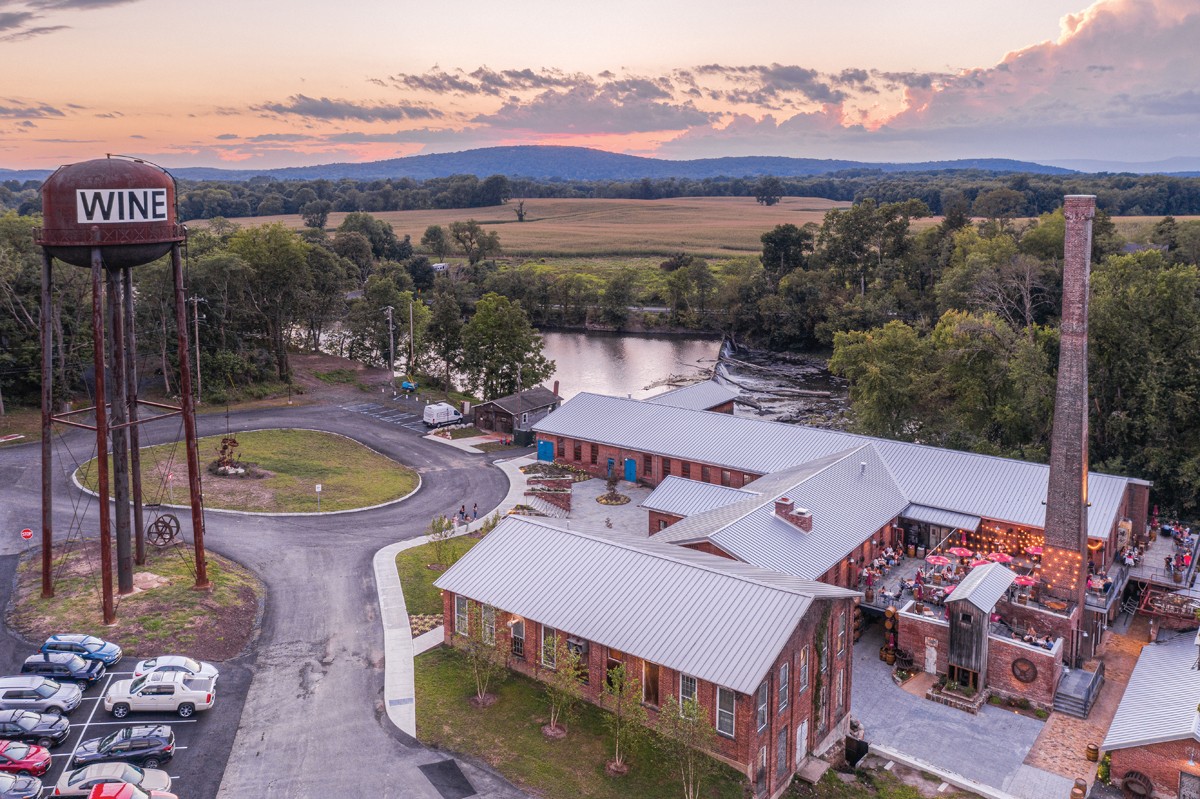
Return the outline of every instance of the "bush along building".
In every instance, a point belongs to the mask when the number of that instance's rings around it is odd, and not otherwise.
[[[759,797],[778,797],[808,760],[840,744],[849,729],[853,611],[858,592],[641,537],[560,529],[545,523],[510,516],[434,583],[443,591],[446,644],[466,644],[471,624],[487,625],[482,634],[508,655],[508,667],[539,680],[555,669],[559,641],[581,656],[585,698],[599,704],[608,673],[619,665],[639,681],[651,724],[669,698],[696,699],[716,733],[713,755],[744,773]]]

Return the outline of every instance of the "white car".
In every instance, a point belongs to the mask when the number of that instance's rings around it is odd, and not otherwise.
[[[165,655],[140,661],[135,665],[133,677],[137,678],[153,672],[179,672],[191,677],[198,677],[211,678],[215,682],[219,675],[218,669],[209,663],[198,661],[185,656]]]
[[[95,786],[106,783],[128,783],[139,787],[148,792],[169,791],[172,781],[167,772],[156,769],[146,769],[123,762],[115,762],[90,765],[77,769],[64,771],[55,788],[53,796],[67,796],[88,797]]]

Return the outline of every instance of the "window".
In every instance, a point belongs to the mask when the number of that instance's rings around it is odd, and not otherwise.
[[[757,761],[755,793],[761,794],[766,792],[767,782],[766,778],[768,761],[767,747],[763,745],[760,749]]]
[[[819,669],[824,675],[828,670],[828,631],[826,635],[822,637],[819,654]]]
[[[465,636],[469,635],[469,600],[463,596],[455,595],[455,632],[460,635]]]
[[[582,460],[582,446],[580,442],[576,441],[577,442],[573,442],[572,449],[573,450],[572,454],[573,460],[578,462]]]
[[[845,704],[845,668],[839,670],[838,674],[836,690],[836,712],[840,716]]]
[[[658,530],[661,531],[666,529],[668,525],[665,519],[658,519]]]
[[[556,632],[553,628],[542,626],[541,631],[541,660],[543,665],[551,669],[556,668],[556,647],[557,637]]]
[[[697,682],[694,676],[680,673],[680,702],[681,706],[690,700],[697,700]]]
[[[608,657],[606,663],[606,681],[609,686],[613,685],[611,674],[612,671],[622,666],[625,658],[623,653],[610,647],[608,650]],[[626,677],[628,681],[631,676],[627,674]]]
[[[564,439],[560,437],[557,440],[557,457],[565,457],[565,444]]]
[[[524,658],[525,629],[523,621],[518,621],[511,627],[511,651],[514,656]]]
[[[643,700],[646,704],[657,707],[659,703],[659,665],[648,661],[643,661]]]
[[[528,424],[528,412],[523,412],[521,416],[521,423],[523,426]]]
[[[800,650],[798,694],[807,689],[809,681],[809,650],[807,646]]]
[[[731,486],[731,475],[729,470],[721,470],[721,485],[727,487]]]
[[[736,696],[734,692],[725,688],[717,687],[716,731],[720,734],[733,738],[735,734],[735,718]]]
[[[481,615],[483,626],[482,634],[484,642],[489,645],[495,645],[495,608],[487,605],[483,605],[481,611]]]
[[[599,453],[599,449],[597,444],[590,444],[590,464],[597,464],[598,460]]]
[[[648,477],[652,475],[652,456],[648,454],[643,454],[643,474]]]
[[[960,614],[959,620],[961,624],[965,626],[970,626],[972,618],[970,613],[965,612]]]
[[[776,748],[777,775],[781,777],[784,776],[787,770],[788,759],[787,734],[787,729],[785,726],[779,733],[777,737]]]
[[[780,666],[779,675],[779,682],[777,691],[778,705],[778,709],[781,711],[787,707],[789,702],[789,680],[790,664],[786,662]]]
[[[662,460],[662,476],[665,478],[671,474],[671,459],[663,457]]]
[[[760,732],[767,726],[768,718],[769,681],[764,681],[760,686],[757,692],[756,703],[757,710],[756,723],[757,728]]]
[[[839,615],[838,628],[838,634],[837,653],[840,657],[845,650],[847,627],[847,617],[844,611]]]
[[[705,465],[701,465],[701,480],[704,482],[710,482],[711,479],[709,466]]]
[[[690,479],[691,475],[691,466],[690,462],[681,462],[681,476]]]

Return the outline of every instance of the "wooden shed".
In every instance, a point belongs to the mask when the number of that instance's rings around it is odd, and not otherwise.
[[[998,563],[974,568],[955,589],[946,602],[949,622],[948,679],[978,691],[987,685],[988,642],[991,615],[997,603],[1005,594],[1015,579],[1015,574],[1008,567]]]
[[[557,393],[558,386],[556,381],[553,391],[541,386],[525,390],[512,395],[476,405],[474,411],[476,425],[478,429],[512,434],[522,431],[529,431],[533,425],[558,407],[562,400]]]

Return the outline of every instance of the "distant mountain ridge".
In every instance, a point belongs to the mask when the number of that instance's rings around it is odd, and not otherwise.
[[[242,181],[261,176],[285,180],[343,179],[376,180],[407,177],[418,181],[465,173],[483,177],[496,174],[542,180],[629,180],[677,178],[698,179],[725,177],[738,178],[774,175],[781,177],[805,177],[849,170],[878,171],[888,173],[954,170],[975,170],[1045,174],[1071,174],[1071,169],[1009,159],[988,158],[906,163],[875,163],[862,161],[764,156],[723,157],[678,161],[620,154],[580,147],[536,145],[481,148],[457,152],[420,155],[362,163],[338,163],[301,167],[266,169],[226,169],[203,167],[186,167],[168,170],[179,179],[202,181]],[[0,180],[44,180],[53,170],[12,170],[0,168]]]

